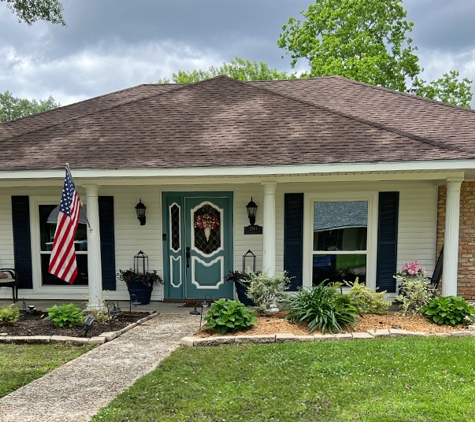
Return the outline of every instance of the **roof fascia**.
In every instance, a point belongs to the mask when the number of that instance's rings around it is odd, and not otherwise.
[[[269,166],[183,168],[137,169],[71,169],[74,178],[88,179],[131,178],[153,178],[162,177],[167,178],[210,177],[294,176],[301,175],[324,175],[358,173],[412,172],[424,172],[461,171],[475,169],[475,160],[440,160],[436,161],[425,161],[382,163],[353,163]],[[59,170],[32,170],[10,171],[0,171],[0,180],[40,179],[44,181],[48,179],[56,180],[64,178],[64,169]]]

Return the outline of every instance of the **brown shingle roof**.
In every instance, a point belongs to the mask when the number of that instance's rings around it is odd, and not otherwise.
[[[2,152],[2,170],[61,169],[67,161],[76,169],[96,168],[111,169],[207,167],[236,166],[383,162],[475,158],[469,139],[463,137],[448,123],[457,117],[463,133],[475,138],[475,113],[406,95],[352,82],[339,77],[286,81],[252,82],[243,83],[223,76],[189,85],[143,85],[9,123],[0,125],[0,145]],[[405,121],[411,118],[426,124],[424,129]],[[440,133],[448,133],[445,139]]]
[[[249,82],[253,86],[262,87],[286,95],[305,100],[319,106],[323,106],[333,110],[349,114],[357,118],[376,123],[417,136],[425,140],[451,147],[458,148],[475,153],[475,110],[467,109],[428,99],[350,80],[339,76],[308,79],[300,79],[289,81],[271,81]]]

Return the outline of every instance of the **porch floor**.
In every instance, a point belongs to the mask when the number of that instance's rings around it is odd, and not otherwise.
[[[132,306],[132,311],[137,312],[151,312],[155,311],[162,315],[166,315],[179,314],[183,315],[188,314],[193,310],[193,307],[186,307],[184,303],[166,303],[159,301],[151,301],[149,305]],[[72,303],[81,308],[85,308],[86,304],[84,300],[80,301],[68,300],[36,300],[31,299],[24,302],[21,300],[17,301],[15,305],[21,310],[24,307],[23,302],[26,308],[29,305],[34,305],[38,311],[46,311],[46,309],[56,305],[60,305],[64,303]],[[125,311],[130,309],[130,301],[111,301],[117,304],[118,303],[120,308]],[[14,302],[10,299],[0,299],[0,308],[7,307]]]
[[[176,314],[185,315],[190,313],[193,309],[193,307],[185,306],[185,302],[175,303],[156,301],[151,301],[149,305],[132,306],[132,311],[137,312],[151,312],[156,311],[160,314],[165,315],[171,315]],[[86,305],[84,301],[58,300],[25,300],[25,307],[29,305],[34,305],[38,311],[46,311],[47,308],[65,303],[72,303],[81,308],[85,308]],[[125,311],[130,309],[130,301],[113,301],[114,303],[118,303],[120,308]],[[13,303],[12,300],[0,299],[0,308],[6,307]],[[394,313],[400,310],[398,304],[393,302],[389,309],[389,313]],[[23,309],[23,301],[19,300],[16,304],[18,308]],[[198,310],[201,310],[198,305]]]

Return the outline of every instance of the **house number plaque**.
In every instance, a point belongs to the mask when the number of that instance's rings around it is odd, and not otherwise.
[[[244,227],[244,234],[247,235],[257,234],[261,234],[263,233],[263,229],[262,226],[254,225],[251,225]]]

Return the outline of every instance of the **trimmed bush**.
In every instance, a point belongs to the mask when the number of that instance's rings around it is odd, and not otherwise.
[[[337,333],[342,331],[346,327],[353,329],[359,314],[359,310],[349,295],[341,293],[339,283],[325,285],[321,284],[310,289],[300,289],[295,296],[288,297],[286,300],[286,309],[290,311],[285,318],[295,323],[308,323],[310,333],[317,329],[321,331],[324,335],[327,330],[331,333]]]
[[[362,313],[373,314],[381,314],[379,315],[387,314],[392,301],[386,300],[386,291],[377,292],[377,291],[369,288],[364,284],[360,284],[357,278],[353,283],[349,282],[345,283],[351,287],[349,294],[355,304],[360,310]]]
[[[459,324],[469,325],[474,320],[475,308],[474,306],[470,305],[461,297],[450,296],[444,297],[443,296],[434,298],[419,311],[423,315],[427,316],[429,320],[437,324],[455,326]]]
[[[276,304],[283,300],[284,296],[284,291],[290,287],[290,278],[288,277],[286,272],[277,273],[272,276],[268,275],[265,271],[261,273],[249,273],[249,278],[245,282],[247,286],[247,296],[254,301],[257,310],[261,315],[265,315],[270,309],[273,304]]]
[[[435,291],[428,280],[426,279],[414,277],[407,277],[401,281],[399,286],[400,292],[396,299],[400,304],[401,314],[405,315],[409,312],[417,312],[422,308],[434,297]]]
[[[223,334],[229,332],[233,332],[250,329],[252,325],[256,323],[257,319],[252,310],[246,308],[244,304],[236,300],[220,299],[211,304],[210,311],[206,314],[204,328],[211,328],[218,333]]]
[[[5,308],[0,308],[0,324],[12,324],[18,321],[20,317],[20,313],[19,309],[12,304]]]

